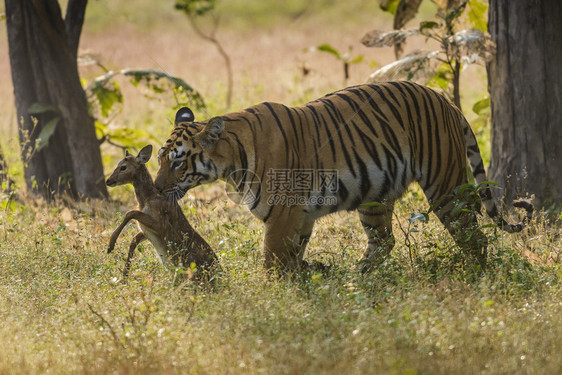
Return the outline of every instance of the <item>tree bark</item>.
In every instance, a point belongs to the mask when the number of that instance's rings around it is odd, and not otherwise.
[[[18,119],[18,126],[24,164],[26,182],[29,189],[48,197],[63,192],[72,194],[75,198],[94,198],[107,196],[98,141],[95,134],[94,119],[89,115],[86,97],[80,83],[76,58],[77,45],[81,28],[76,25],[82,22],[86,1],[80,0],[70,0],[69,5],[73,10],[72,16],[67,12],[68,21],[66,25],[62,18],[61,11],[57,0],[5,0],[6,8],[9,50],[10,59]],[[55,116],[61,117],[50,140],[48,146],[39,152],[35,151],[36,140],[44,126]],[[34,103],[49,104],[57,108],[59,113],[44,113],[36,116],[36,126],[27,110]],[[67,29],[72,31],[71,35],[67,34]],[[76,43],[71,48],[68,43]]]
[[[535,203],[540,206],[562,203],[562,190],[559,185],[562,180],[562,63],[562,22],[562,3],[558,0],[535,0],[515,4],[508,0],[491,0],[489,11],[489,31],[497,46],[496,58],[488,64],[488,73],[492,119],[492,152],[489,177],[506,188],[503,192],[507,200],[530,193],[536,195]]]
[[[77,56],[79,42],[83,24],[84,22],[85,12],[88,0],[69,0],[66,13],[65,20],[64,19],[67,38],[68,44],[70,52],[75,56]]]

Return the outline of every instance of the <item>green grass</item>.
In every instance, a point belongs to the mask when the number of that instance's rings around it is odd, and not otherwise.
[[[355,269],[366,240],[354,214],[337,214],[321,220],[315,230],[306,259],[323,261],[333,266],[327,273],[300,274],[293,277],[279,278],[266,276],[260,261],[261,225],[244,210],[226,202],[218,187],[199,190],[185,203],[189,219],[217,251],[224,270],[214,286],[173,285],[173,275],[158,264],[149,244],[135,257],[131,277],[126,285],[120,282],[126,247],[135,231],[126,230],[113,254],[105,254],[108,238],[131,199],[122,204],[95,202],[67,208],[26,199],[15,211],[3,210],[0,214],[0,320],[0,373],[184,373],[351,374],[374,373],[422,374],[479,373],[556,373],[561,369],[562,305],[559,262],[561,245],[559,223],[536,222],[524,234],[508,235],[487,230],[492,240],[489,269],[483,276],[466,264],[450,238],[434,217],[410,234],[411,248],[406,247],[400,224],[406,229],[408,216],[425,205],[414,189],[399,206],[395,223],[398,244],[386,265],[364,276]]]

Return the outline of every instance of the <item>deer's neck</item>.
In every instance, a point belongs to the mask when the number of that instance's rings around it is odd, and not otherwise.
[[[143,165],[138,172],[135,180],[133,184],[135,195],[141,209],[144,208],[148,201],[149,201],[154,197],[160,194],[154,185],[153,180],[146,167]]]

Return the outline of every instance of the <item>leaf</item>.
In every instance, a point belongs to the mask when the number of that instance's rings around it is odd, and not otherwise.
[[[182,11],[189,15],[196,16],[202,16],[211,11],[215,8],[216,0],[176,0],[174,6],[176,10]]]
[[[421,0],[401,0],[396,11],[394,20],[393,27],[396,30],[402,29],[410,20],[414,18],[418,11],[419,7],[421,3]],[[395,51],[395,57],[398,58],[400,57],[403,51],[403,42],[397,42],[394,47]]]
[[[338,50],[328,44],[322,44],[320,45],[315,47],[316,50],[329,53],[333,55],[339,59],[341,56]]]
[[[17,201],[12,199],[5,199],[0,202],[0,208],[1,210],[14,212],[18,209],[19,205]]]
[[[359,63],[363,61],[364,57],[363,55],[358,55],[358,56],[352,59],[347,63],[352,64],[354,64]]]
[[[467,183],[457,186],[454,190],[454,192],[456,196],[466,196],[466,192],[471,192],[475,191],[476,187],[474,185]]]
[[[446,91],[448,88],[453,78],[452,72],[450,68],[446,63],[441,63],[435,70],[435,74],[431,79],[428,84],[432,85],[434,84],[441,88],[442,90]]]
[[[96,138],[101,139],[105,136],[108,126],[98,121],[95,121]]]
[[[415,17],[418,11],[419,7],[421,3],[421,0],[401,0],[397,7],[395,15],[393,28],[397,30],[402,28],[408,22]]]
[[[470,211],[464,207],[468,205],[468,202],[462,201],[460,202],[458,202],[451,211],[451,215],[453,215],[453,216],[461,212],[465,212]]]
[[[472,108],[473,112],[479,115],[483,115],[482,114],[490,109],[490,99],[491,98],[487,97],[475,103]]]
[[[149,89],[158,94],[167,92],[168,89],[153,82],[163,80],[173,85],[172,91],[183,95],[185,99],[185,103],[181,101],[181,104],[189,104],[197,109],[201,109],[206,107],[202,96],[192,87],[180,78],[173,76],[161,71],[148,69],[147,70],[129,69],[125,69],[121,71],[122,74],[131,78],[131,83],[136,86],[140,83],[145,83]]]
[[[105,135],[109,136],[110,140],[124,147],[139,148],[146,144],[150,140],[158,142],[149,132],[142,130],[130,128],[121,127],[114,129],[106,129]]]
[[[110,112],[115,104],[118,103],[123,104],[123,97],[118,85],[116,82],[112,82],[105,85],[100,85],[95,93],[97,99],[100,106],[101,114],[104,117],[108,117]]]
[[[379,4],[379,7],[384,11],[394,15],[395,14],[399,4],[401,0],[378,0]]]
[[[436,22],[432,21],[422,21],[424,22],[420,22],[419,31],[419,32],[423,34],[423,31],[427,29],[432,29],[440,25]]]
[[[468,4],[469,9],[468,16],[471,27],[479,30],[483,32],[487,32],[487,21],[486,14],[487,16],[488,7],[485,3],[479,0],[471,0]]]
[[[378,47],[393,46],[400,43],[404,42],[407,37],[413,35],[419,34],[419,30],[415,29],[409,30],[397,30],[389,31],[373,30],[364,35],[362,39],[361,38],[361,43],[367,47]]]
[[[59,109],[58,108],[54,106],[49,104],[36,102],[36,103],[31,104],[29,108],[28,109],[28,113],[32,115],[36,115],[51,112],[58,114],[60,113]]]
[[[501,188],[501,186],[499,183],[492,181],[484,181],[476,185],[475,189],[476,191],[480,191],[485,189],[488,188]]]
[[[36,152],[38,152],[45,148],[48,144],[50,139],[53,134],[60,119],[60,117],[55,117],[48,122],[41,130],[37,138],[36,148]]]
[[[102,117],[108,117],[113,107],[116,103],[123,104],[123,98],[122,93],[117,82],[111,80],[119,73],[111,71],[106,74],[98,77],[85,88],[90,105],[95,102],[99,110]]]

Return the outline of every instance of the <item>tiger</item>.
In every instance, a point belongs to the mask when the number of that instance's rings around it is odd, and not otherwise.
[[[185,106],[177,111],[173,131],[158,153],[159,167],[155,181],[156,187],[171,199],[181,199],[189,189],[221,179],[246,207],[264,223],[263,258],[265,269],[291,270],[308,265],[303,256],[317,218],[337,211],[356,210],[368,240],[359,268],[366,273],[386,260],[395,244],[392,228],[393,203],[402,196],[411,183],[418,182],[436,215],[453,237],[461,250],[478,261],[481,267],[486,267],[487,238],[478,227],[476,210],[455,209],[455,188],[468,183],[467,159],[477,184],[487,182],[483,161],[475,136],[462,112],[442,94],[430,88],[408,81],[391,81],[351,86],[331,93],[301,106],[291,107],[272,102],[264,102],[239,111],[197,122],[191,110]],[[534,210],[531,202],[526,200],[515,201],[513,206],[525,208],[526,216],[518,224],[509,224],[502,218],[488,186],[480,192],[488,215],[504,230],[511,233],[523,231]]]

